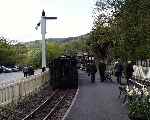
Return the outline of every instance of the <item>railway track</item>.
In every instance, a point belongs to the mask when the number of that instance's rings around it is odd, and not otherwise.
[[[61,120],[65,113],[69,107],[74,96],[76,92],[76,89],[69,89],[67,90],[58,90],[54,91],[44,99],[37,99],[41,101],[42,102],[31,102],[30,104],[32,103],[32,107],[27,107],[23,106],[26,108],[22,111],[20,111],[21,109],[18,111],[18,109],[16,109],[12,110],[12,109],[8,107],[6,108],[0,107],[0,120]],[[39,105],[35,105],[35,103],[37,104]],[[23,103],[26,104],[28,103]],[[26,111],[28,112],[25,112]]]
[[[28,115],[24,118],[21,120],[48,120],[56,110],[63,101],[65,97],[66,96],[68,91],[56,90],[58,91],[53,92],[53,94],[45,101],[38,107],[34,110]]]

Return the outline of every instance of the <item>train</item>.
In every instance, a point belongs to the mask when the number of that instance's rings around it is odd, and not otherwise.
[[[59,89],[78,88],[78,72],[77,61],[76,57],[66,56],[62,56],[60,57],[55,59],[49,62],[49,75],[50,73],[49,83],[52,87],[54,89]]]

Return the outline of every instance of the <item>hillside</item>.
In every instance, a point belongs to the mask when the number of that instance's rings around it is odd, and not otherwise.
[[[83,39],[87,39],[89,36],[89,34],[84,34],[86,35],[83,35],[75,37],[61,38],[47,38],[46,41],[47,44],[51,42],[56,42],[62,44],[62,43],[66,43],[76,41]],[[24,44],[28,47],[36,48],[40,48],[41,46],[40,42],[41,44],[41,40],[34,40],[36,41],[25,42]]]

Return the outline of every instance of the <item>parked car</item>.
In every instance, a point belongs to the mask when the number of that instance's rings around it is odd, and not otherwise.
[[[19,71],[19,67],[15,66],[10,66],[6,67],[9,68],[13,71],[11,72],[18,72]]]
[[[14,67],[9,69],[13,70],[11,71],[14,72],[18,72],[20,70],[18,68]]]
[[[12,69],[10,68],[4,67],[6,66],[1,66],[3,70],[4,73],[8,73],[12,72]]]

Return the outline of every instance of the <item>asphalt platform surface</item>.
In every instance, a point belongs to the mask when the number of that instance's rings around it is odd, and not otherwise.
[[[123,100],[118,98],[119,92],[118,85],[115,81],[115,79],[112,80],[115,82],[104,81],[106,82],[101,83],[100,80],[98,72],[97,72],[96,76],[96,80],[95,83],[91,83],[90,79],[90,75],[89,77],[86,72],[82,71],[79,71],[79,92],[76,100],[68,115],[65,120],[129,120],[128,115],[127,104],[123,104],[122,102]]]

